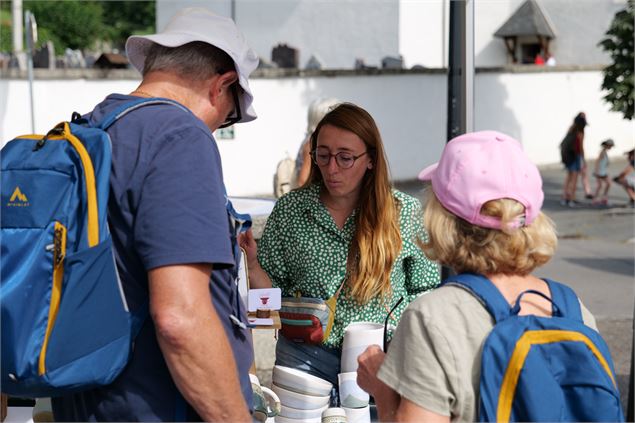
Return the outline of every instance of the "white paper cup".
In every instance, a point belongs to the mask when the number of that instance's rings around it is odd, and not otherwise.
[[[339,392],[340,402],[343,407],[356,408],[362,408],[368,405],[369,401],[369,394],[362,389],[357,383],[357,372],[347,372],[338,374],[339,388]]]

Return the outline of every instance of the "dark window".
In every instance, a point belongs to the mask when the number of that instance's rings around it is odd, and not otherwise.
[[[536,43],[522,43],[521,46],[521,63],[526,64],[533,64],[537,55],[541,53],[541,48],[540,44]]]

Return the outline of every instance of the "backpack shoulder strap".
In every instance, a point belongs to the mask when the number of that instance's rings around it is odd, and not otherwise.
[[[443,285],[454,285],[465,289],[474,295],[483,305],[492,316],[497,323],[507,318],[511,315],[511,307],[504,297],[491,281],[484,276],[479,274],[467,273],[451,276],[443,282]]]
[[[94,126],[103,130],[107,129],[120,118],[128,113],[137,109],[148,105],[165,104],[169,104],[177,107],[189,113],[191,113],[188,109],[176,101],[165,98],[140,98],[140,99],[132,101],[121,106],[106,116]]]
[[[571,288],[567,286],[549,279],[544,279],[550,288],[552,302],[558,307],[560,316],[583,323],[581,308],[579,300],[576,294]]]

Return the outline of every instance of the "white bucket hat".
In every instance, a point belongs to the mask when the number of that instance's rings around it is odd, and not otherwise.
[[[258,56],[247,44],[243,36],[233,21],[229,18],[217,15],[204,8],[186,8],[174,15],[163,31],[157,34],[129,37],[126,43],[126,50],[129,61],[139,72],[143,71],[148,47],[154,42],[166,47],[177,47],[195,41],[205,42],[224,51],[233,59],[238,76],[238,81],[243,90],[239,100],[243,118],[239,122],[247,122],[256,119],[256,114],[252,106],[253,98],[248,82],[248,77],[258,65]]]

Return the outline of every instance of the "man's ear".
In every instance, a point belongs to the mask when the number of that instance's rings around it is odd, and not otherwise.
[[[217,99],[228,93],[228,88],[239,79],[235,71],[229,71],[222,74],[214,76],[209,86],[211,91],[209,93],[212,104],[215,104]]]

